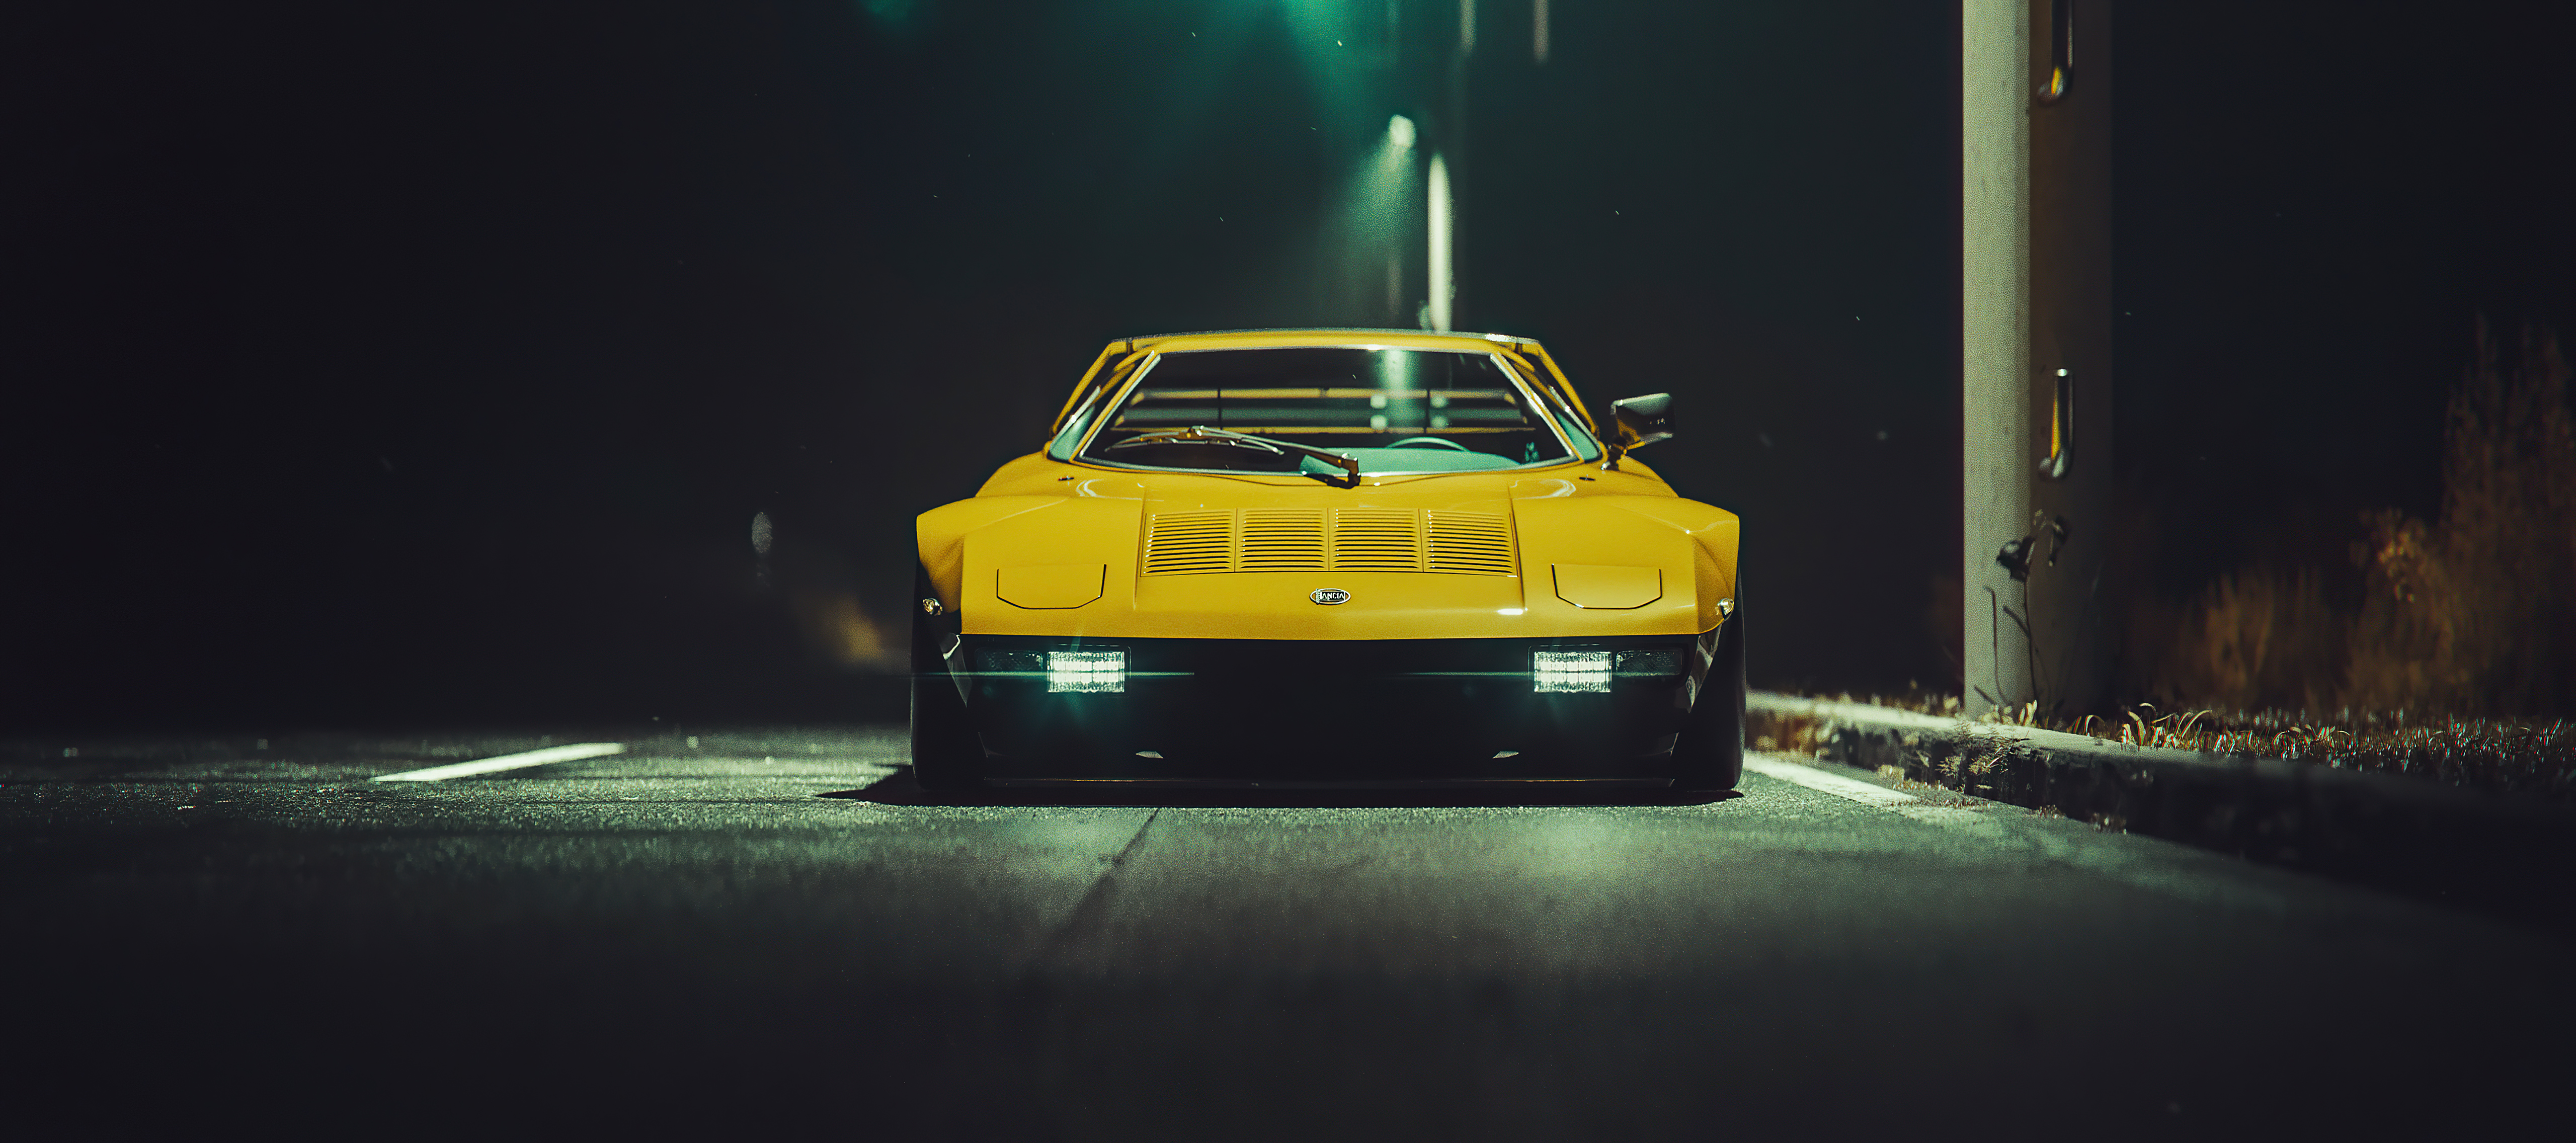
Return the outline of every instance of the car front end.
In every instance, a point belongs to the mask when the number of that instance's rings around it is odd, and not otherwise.
[[[1461,335],[1306,331],[1135,340],[1104,355],[1069,405],[1050,449],[1006,464],[977,496],[922,515],[916,640],[917,702],[957,703],[954,768],[985,778],[1664,777],[1711,680],[1728,681],[1722,636],[1735,608],[1735,516],[1676,496],[1654,474],[1603,441],[1535,344]],[[1250,357],[1271,349],[1326,350],[1304,356]]]

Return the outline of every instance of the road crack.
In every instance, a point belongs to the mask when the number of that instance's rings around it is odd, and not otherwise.
[[[1098,926],[1100,919],[1106,913],[1113,879],[1125,862],[1137,851],[1160,814],[1157,807],[1118,853],[1114,855],[1064,921],[1045,940],[1031,959],[1033,965],[1053,959],[1076,940]]]

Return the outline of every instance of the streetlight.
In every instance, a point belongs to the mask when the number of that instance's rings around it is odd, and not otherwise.
[[[1454,290],[1452,282],[1451,207],[1449,177],[1444,157],[1435,151],[1430,159],[1427,182],[1428,218],[1428,316],[1431,329],[1438,332],[1451,331]]]

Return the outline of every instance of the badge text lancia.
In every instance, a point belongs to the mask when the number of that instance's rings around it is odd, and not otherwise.
[[[1348,591],[1335,588],[1320,588],[1311,593],[1309,598],[1314,603],[1321,605],[1338,605],[1346,602],[1352,597]]]

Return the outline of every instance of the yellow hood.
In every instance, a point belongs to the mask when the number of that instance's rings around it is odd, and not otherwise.
[[[1065,464],[1034,454],[1006,465],[977,497],[936,508],[917,519],[919,555],[944,606],[956,610],[966,634],[1107,638],[1311,639],[1549,638],[1701,633],[1717,626],[1734,595],[1738,521],[1730,512],[1676,497],[1650,471],[1606,472],[1578,463],[1540,470],[1372,478],[1348,490],[1302,478],[1123,471]]]

